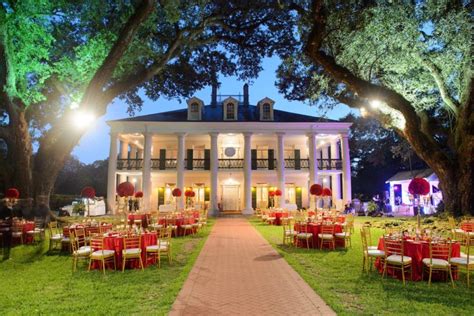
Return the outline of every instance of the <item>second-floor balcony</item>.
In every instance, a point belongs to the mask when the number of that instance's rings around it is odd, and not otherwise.
[[[168,158],[164,159],[151,159],[151,170],[171,170],[176,169],[178,160],[174,158]],[[278,166],[277,159],[259,159],[251,159],[251,170],[276,170]],[[142,170],[143,166],[143,159],[117,159],[117,170]],[[192,159],[192,161],[188,161],[188,159],[184,159],[184,167],[188,170],[210,170],[210,159]],[[309,159],[285,159],[285,169],[294,170],[302,170],[309,169],[310,165]],[[320,159],[318,162],[318,170],[342,170],[342,159]],[[244,169],[244,159],[218,159],[218,169]]]

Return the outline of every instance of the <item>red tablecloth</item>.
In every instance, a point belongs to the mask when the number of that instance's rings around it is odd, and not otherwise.
[[[26,222],[25,224],[24,222],[22,229],[23,235],[23,239],[25,244],[29,244],[33,243],[33,235],[28,235],[27,232],[35,229],[35,223],[33,222]]]
[[[129,214],[128,217],[129,225],[132,225],[134,222],[134,220],[141,220],[142,222],[141,226],[144,228],[147,228],[150,216],[150,214],[146,213],[148,214]]]
[[[288,212],[273,212],[269,215],[272,217],[275,217],[275,221],[274,219],[273,224],[274,225],[280,226],[281,224],[281,218],[288,218],[289,214]]]
[[[104,237],[104,249],[109,250],[114,250],[117,269],[121,269],[122,265],[122,251],[124,247],[123,237],[119,236],[112,236],[108,237]],[[146,233],[141,235],[141,246],[142,252],[141,254],[144,267],[145,266],[155,263],[155,256],[148,256],[148,262],[145,262],[146,247],[157,243],[157,233]],[[127,260],[126,268],[140,268],[139,260]],[[101,267],[100,262],[94,261],[92,265],[92,269],[97,269]],[[113,263],[108,263],[107,268],[113,269]]]
[[[404,244],[405,256],[408,256],[412,258],[413,281],[420,281],[422,278],[423,265],[422,260],[430,257],[429,248],[429,243],[424,241],[417,242],[415,241],[405,241]],[[454,243],[451,248],[451,257],[460,257],[460,243]],[[391,269],[388,269],[387,273],[391,275],[401,279],[401,272],[397,270],[392,271]],[[383,266],[378,259],[375,264],[377,269],[382,273]],[[384,250],[383,238],[379,238],[378,249],[380,250]],[[433,279],[439,279],[443,273],[437,273],[433,272]],[[457,276],[453,271],[453,278],[457,278]]]
[[[193,233],[195,233],[195,228],[193,228],[191,232],[188,229],[185,234],[185,231],[183,227],[182,229],[182,225],[189,224],[193,224],[197,221],[196,220],[193,216],[193,218],[189,217],[185,218],[186,217],[178,217],[180,218],[171,219],[163,218],[159,219],[159,224],[163,225],[166,227],[169,225],[176,225],[177,227],[176,233],[174,230],[173,232],[173,236],[182,236],[187,235]]]
[[[317,235],[321,232],[321,228],[322,224],[318,223],[308,223],[305,230],[305,228],[300,229],[299,224],[295,224],[295,228],[294,226],[295,231],[303,231],[314,234],[312,238],[312,242],[310,242],[310,247],[315,248],[319,248],[320,246],[320,240]],[[336,247],[344,247],[345,245],[345,240],[341,238],[337,238],[336,241]],[[341,233],[343,230],[341,225],[337,224],[335,226],[334,232],[337,233]],[[300,247],[306,247],[305,243],[297,245]],[[329,247],[329,245],[326,246]]]

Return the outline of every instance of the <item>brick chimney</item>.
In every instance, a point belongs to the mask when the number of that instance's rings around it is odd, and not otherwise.
[[[249,106],[249,87],[247,83],[245,83],[243,87],[243,102],[244,106]]]

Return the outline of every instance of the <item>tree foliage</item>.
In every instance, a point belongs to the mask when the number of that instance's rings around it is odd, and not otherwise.
[[[415,151],[438,175],[450,212],[473,212],[474,194],[469,183],[472,181],[474,160],[474,108],[472,82],[472,3],[465,1],[314,1],[295,1],[286,6],[300,16],[299,35],[302,44],[296,47],[301,51],[285,59],[278,72],[280,90],[290,99],[318,101],[321,106],[334,106],[340,102],[359,109],[363,108],[368,115],[377,119],[385,126],[393,129],[408,141]]]

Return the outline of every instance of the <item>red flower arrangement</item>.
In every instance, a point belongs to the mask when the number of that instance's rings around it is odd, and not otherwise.
[[[277,196],[281,196],[282,195],[282,191],[278,189],[274,191],[274,195]]]
[[[135,198],[142,198],[143,196],[143,192],[141,191],[137,191],[135,194]]]
[[[323,192],[323,189],[321,185],[317,184],[312,184],[310,188],[310,194],[312,195],[321,196]]]
[[[423,178],[413,178],[409,184],[408,189],[411,195],[427,195],[430,191],[430,185],[428,181]]]
[[[96,196],[96,192],[94,188],[89,186],[85,187],[84,187],[81,192],[81,196],[84,198],[88,198],[91,199],[95,197]]]
[[[174,197],[180,197],[182,194],[181,190],[179,188],[175,188],[174,190],[173,188],[172,195]]]
[[[121,197],[127,197],[132,196],[134,195],[134,191],[135,189],[132,183],[128,182],[122,182],[124,183],[120,183],[117,188],[117,194]]]
[[[20,195],[18,189],[14,188],[9,188],[6,192],[5,197],[11,199],[18,199]]]
[[[273,190],[269,191],[268,193],[270,197],[274,197],[275,195],[275,191],[271,191]]]
[[[332,191],[328,188],[323,188],[322,192],[322,196],[323,196],[327,197],[332,196]]]
[[[187,197],[190,198],[190,197],[194,197],[195,195],[194,191],[190,190],[186,190],[184,194],[186,198]]]

